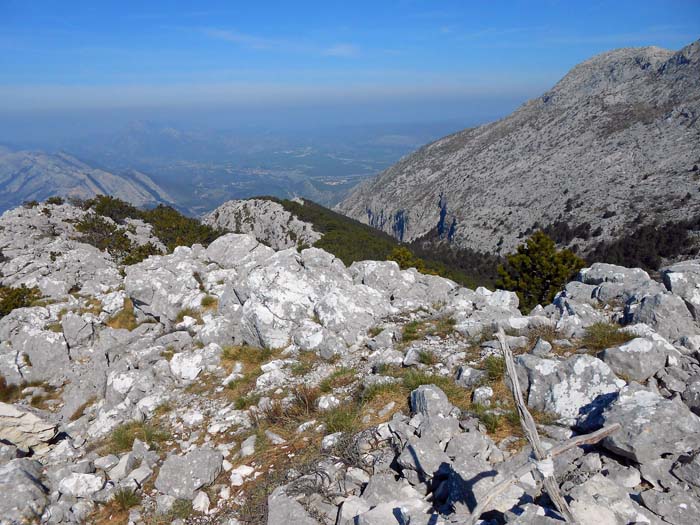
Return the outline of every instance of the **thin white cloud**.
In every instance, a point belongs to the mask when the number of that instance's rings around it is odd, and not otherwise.
[[[323,54],[327,56],[342,57],[356,57],[359,53],[359,49],[357,46],[350,44],[337,44],[324,50]]]
[[[208,37],[233,43],[247,49],[280,52],[289,52],[334,57],[349,58],[359,55],[359,47],[350,43],[340,43],[327,46],[323,46],[300,40],[281,39],[262,37],[237,31],[212,28],[207,28],[202,31]]]
[[[211,38],[234,43],[243,47],[260,50],[278,50],[291,48],[290,43],[285,41],[261,37],[256,36],[231,30],[225,30],[209,28],[202,31]],[[298,46],[295,42],[294,47]]]

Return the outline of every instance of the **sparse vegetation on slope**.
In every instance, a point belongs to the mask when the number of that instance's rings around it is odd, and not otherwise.
[[[697,244],[692,241],[691,232],[700,230],[700,214],[687,220],[662,224],[645,225],[635,229],[631,229],[631,233],[612,241],[598,243],[587,255],[588,262],[605,262],[630,267],[639,267],[649,270],[657,270],[662,264],[664,259],[678,258],[691,255],[697,251]]]
[[[459,264],[458,260],[460,252],[455,252],[449,248],[427,248],[417,243],[413,245],[402,244],[387,234],[308,200],[302,204],[295,201],[278,199],[273,197],[259,197],[277,202],[300,220],[312,224],[315,231],[324,234],[313,246],[325,250],[339,258],[347,265],[364,260],[392,260],[398,263],[401,269],[415,268],[422,273],[437,275],[448,278],[466,286],[473,287],[480,285],[493,285],[493,270],[496,264],[490,263],[492,274],[488,275],[481,269],[474,271],[471,264]],[[469,258],[470,262],[479,259],[475,254]]]
[[[108,217],[118,224],[123,224],[126,219],[139,219],[151,225],[153,229],[153,234],[171,251],[178,246],[190,246],[197,243],[207,246],[222,234],[223,232],[202,223],[197,219],[185,216],[175,209],[169,206],[161,205],[149,210],[141,210],[119,199],[108,196],[98,196],[82,203],[84,209],[94,211],[97,216]],[[127,247],[128,250],[135,250],[140,257],[145,258],[157,251],[154,246],[149,247]],[[94,223],[94,227],[100,226],[95,235],[104,230],[104,225]],[[82,226],[89,231],[95,229]],[[135,254],[132,259],[137,259]]]

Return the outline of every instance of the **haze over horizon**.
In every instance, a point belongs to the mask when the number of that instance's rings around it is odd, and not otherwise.
[[[99,131],[137,119],[159,119],[213,127],[268,126],[285,129],[392,122],[430,122],[457,120],[469,125],[505,115],[521,103],[549,88],[575,64],[611,48],[653,45],[677,50],[700,35],[700,2],[687,0],[634,2],[577,2],[575,17],[568,2],[549,1],[536,4],[518,1],[487,3],[401,1],[392,3],[278,2],[255,3],[208,2],[205,10],[193,2],[72,2],[69,8],[61,3],[6,1],[0,3],[0,140],[28,141]]]

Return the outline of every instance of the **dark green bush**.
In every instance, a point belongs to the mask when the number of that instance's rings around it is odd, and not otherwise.
[[[46,200],[46,204],[58,205],[62,205],[65,201],[62,197],[58,196],[52,196]]]
[[[119,261],[126,257],[132,249],[132,245],[125,232],[114,224],[102,217],[93,213],[89,213],[84,216],[84,218],[75,225],[76,230],[82,234],[80,240],[97,248],[103,251],[107,251]]]
[[[155,245],[149,242],[143,245],[134,246],[133,243],[128,254],[123,259],[121,262],[125,265],[131,265],[139,263],[153,255],[162,255],[162,251]]]
[[[38,288],[34,287],[28,287],[23,284],[19,287],[12,287],[0,286],[0,317],[3,317],[15,309],[20,308],[29,307],[32,303],[40,298],[41,294]]]
[[[128,218],[141,220],[153,226],[153,234],[171,251],[178,246],[190,246],[197,243],[207,246],[225,232],[203,224],[197,219],[185,216],[175,209],[169,206],[161,205],[149,210],[141,210],[126,202],[112,196],[98,196],[83,203],[83,209],[94,211],[98,216],[107,217],[119,224],[123,224]],[[153,245],[147,246],[130,248],[134,253],[127,264],[132,264],[147,257],[159,253]]]
[[[499,287],[516,292],[520,300],[520,306],[527,312],[538,304],[545,305],[550,304],[558,291],[585,265],[585,261],[577,256],[571,250],[557,250],[555,242],[540,230],[529,238],[525,244],[518,247],[517,252],[506,257],[507,263],[498,267],[499,279],[496,284]]]
[[[592,262],[600,261],[630,267],[639,267],[649,270],[657,270],[665,259],[691,255],[697,252],[697,243],[692,240],[691,232],[700,230],[700,214],[687,220],[660,224],[649,224],[635,228],[630,226],[628,234],[612,241],[598,243],[587,255],[587,259]]]
[[[141,211],[137,208],[130,204],[117,198],[110,196],[99,195],[94,198],[84,202],[83,208],[87,210],[91,209],[97,214],[101,216],[110,218],[117,223],[122,224],[126,218],[141,218]]]
[[[193,218],[185,216],[170,206],[159,205],[154,209],[143,211],[140,218],[152,225],[154,234],[170,251],[179,246],[190,246],[197,243],[206,246],[225,233],[221,230],[215,229]]]

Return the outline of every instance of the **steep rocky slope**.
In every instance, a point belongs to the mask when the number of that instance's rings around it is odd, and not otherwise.
[[[478,250],[511,252],[526,232],[555,223],[566,223],[572,230],[581,227],[573,243],[585,248],[602,240],[616,239],[644,223],[686,219],[700,214],[699,170],[700,156],[700,40],[676,52],[653,47],[621,49],[599,55],[576,66],[546,94],[528,102],[506,118],[490,124],[460,132],[427,145],[363,185],[336,208],[340,211],[408,242],[433,230],[459,245]]]
[[[0,150],[0,211],[15,207],[25,201],[37,200],[41,201],[52,196],[74,197],[86,199],[98,194],[111,195],[140,206],[162,202],[172,202],[172,198],[145,174],[133,170],[120,174],[116,174],[93,167],[65,153],[49,154],[41,152]]]
[[[31,307],[17,308],[0,319],[0,523],[269,524],[438,524],[478,522],[472,513],[497,484],[531,459],[518,425],[494,334],[500,326],[515,353],[519,380],[547,448],[560,445],[574,435],[618,422],[622,428],[596,445],[571,448],[553,461],[555,479],[579,523],[694,524],[700,509],[700,300],[700,261],[688,261],[663,270],[663,284],[652,280],[644,271],[600,264],[585,269],[549,305],[522,316],[515,293],[463,288],[446,279],[399,268],[394,262],[362,261],[348,266],[319,248],[273,250],[246,234],[226,234],[206,246],[182,247],[125,268],[104,253],[74,238],[73,224],[85,211],[66,204],[15,209],[0,216],[0,271],[4,284],[38,286],[45,297]],[[521,476],[487,506],[481,523],[560,524],[537,474],[550,472],[547,461],[534,464],[538,470]]]

